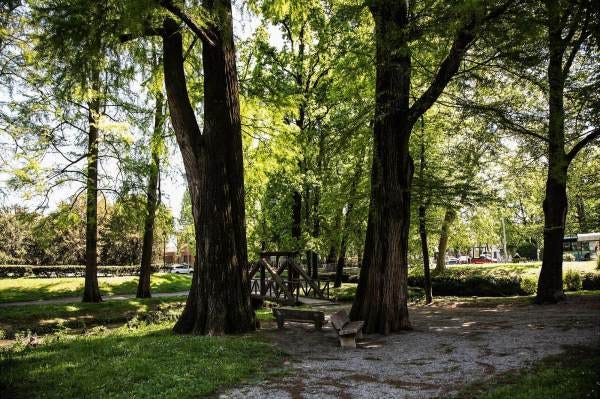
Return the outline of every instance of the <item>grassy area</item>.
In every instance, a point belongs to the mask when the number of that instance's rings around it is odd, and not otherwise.
[[[172,320],[182,311],[186,297],[170,297],[168,298],[136,299],[103,302],[98,304],[82,303],[74,303],[43,305],[34,305],[0,308],[0,334],[10,338],[19,332],[28,331],[39,334],[44,334],[67,328],[81,329],[93,326],[120,323],[124,323],[135,318],[146,320],[150,319],[163,320]]]
[[[112,330],[101,329],[73,337],[61,334],[46,337],[43,343],[35,348],[18,345],[0,350],[0,397],[21,398],[157,398],[195,398],[213,394],[218,390],[265,374],[265,370],[280,364],[281,354],[271,345],[258,339],[255,335],[222,337],[181,336],[171,333],[171,323],[144,325],[137,328],[124,327]]]
[[[486,380],[468,386],[455,397],[462,399],[572,399],[596,398],[600,397],[600,370],[598,366],[600,362],[600,349],[580,348],[569,348],[565,353],[557,356],[548,357],[529,370],[518,370],[502,374],[491,380]]]
[[[80,277],[70,277],[68,278],[16,278],[0,279],[0,303],[5,302],[29,301],[78,296],[82,294],[84,283],[84,279]],[[151,288],[153,292],[175,292],[188,290],[191,283],[191,276],[176,274],[161,273],[152,275],[151,282]],[[99,277],[100,289],[103,295],[124,294],[134,294],[137,290],[138,276],[126,276],[122,277]]]
[[[341,287],[337,288],[330,288],[330,296],[337,301],[352,301],[356,295],[357,283],[342,283]],[[409,287],[409,301],[413,302],[422,299],[425,295],[423,289],[414,287]]]

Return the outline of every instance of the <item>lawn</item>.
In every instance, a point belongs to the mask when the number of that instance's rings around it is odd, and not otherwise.
[[[174,335],[171,331],[172,323],[146,324],[133,328],[126,326],[112,330],[97,328],[83,335],[71,336],[63,334],[57,334],[45,337],[45,342],[35,348],[18,345],[0,350],[0,397],[29,398],[195,398],[212,394],[218,390],[252,378],[264,376],[266,370],[281,364],[281,354],[270,344],[259,339],[254,335],[218,337]]]
[[[64,297],[73,297],[81,295],[84,287],[84,279],[80,277],[68,277],[66,278],[12,278],[0,279],[0,302],[32,301]],[[152,274],[151,283],[152,292],[176,292],[188,290],[191,284],[191,276],[185,275],[162,273]],[[138,276],[124,276],[122,277],[99,277],[100,289],[103,295],[126,294],[134,294],[137,290]]]
[[[455,398],[466,399],[548,399],[554,398],[569,399],[599,398],[600,394],[600,349],[596,348],[572,348],[560,355],[549,357],[538,363],[529,370],[517,370],[494,377],[492,381],[488,380],[472,384],[459,393]]]
[[[136,299],[113,301],[108,301],[100,303],[78,303],[45,304],[9,307],[0,308],[0,334],[11,339],[15,333],[26,331],[39,334],[44,334],[64,329],[86,329],[92,326],[125,323],[135,318],[139,319],[172,320],[181,313],[187,297],[170,297],[166,298]]]

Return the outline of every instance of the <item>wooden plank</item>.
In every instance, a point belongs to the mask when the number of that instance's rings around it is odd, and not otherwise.
[[[276,271],[272,269],[270,265],[265,259],[261,259],[262,262],[267,270],[271,275],[273,279],[274,279],[284,292],[285,294],[286,299],[293,300],[293,295],[289,289],[284,283],[280,276],[276,273]]]
[[[322,293],[318,286],[306,272],[301,268],[297,266],[295,262],[291,261],[289,267],[295,269],[307,282],[309,284],[320,299],[325,299],[325,298]]]
[[[339,330],[343,329],[346,324],[350,323],[350,320],[347,314],[344,310],[341,310],[331,315],[330,320],[335,329],[339,331]]]
[[[362,331],[362,329],[364,325],[364,321],[356,321],[348,323],[347,324],[343,326],[343,328],[338,331],[339,336],[344,335],[358,334],[361,329]]]

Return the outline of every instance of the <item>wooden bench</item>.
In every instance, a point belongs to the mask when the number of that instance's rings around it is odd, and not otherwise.
[[[341,347],[348,348],[356,348],[356,338],[362,338],[362,329],[365,321],[351,321],[345,311],[341,310],[331,315],[330,320],[339,337]]]
[[[285,321],[290,321],[306,323],[314,323],[317,330],[321,330],[322,326],[324,325],[325,321],[324,313],[319,311],[301,310],[297,309],[281,308],[273,308],[273,314],[277,321],[278,328],[283,328]]]

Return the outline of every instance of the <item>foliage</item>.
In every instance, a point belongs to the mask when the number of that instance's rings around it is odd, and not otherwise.
[[[565,288],[569,291],[576,291],[581,289],[582,287],[582,282],[581,275],[577,272],[572,270],[568,270],[564,277],[564,282]]]
[[[47,278],[54,277],[62,277],[85,276],[85,265],[60,265],[48,266],[26,265],[0,265],[0,278],[36,277],[43,277]],[[107,266],[103,265],[98,267],[98,274],[102,276],[131,276],[139,274],[140,269],[138,265]],[[153,273],[167,271],[162,264],[155,264],[152,268]]]

